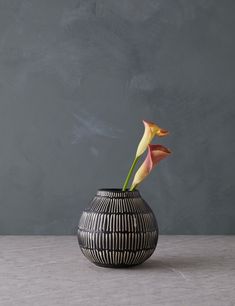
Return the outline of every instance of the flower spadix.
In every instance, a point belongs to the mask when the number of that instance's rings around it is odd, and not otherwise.
[[[155,166],[163,159],[167,157],[171,152],[170,150],[163,146],[158,144],[156,145],[148,145],[148,152],[146,158],[140,167],[137,171],[134,177],[130,190],[134,190],[150,173]]]
[[[140,157],[145,151],[155,136],[157,136],[162,137],[167,135],[170,133],[166,130],[161,128],[157,125],[154,123],[143,120],[144,125],[145,129],[143,136],[139,143],[136,153],[136,158]]]

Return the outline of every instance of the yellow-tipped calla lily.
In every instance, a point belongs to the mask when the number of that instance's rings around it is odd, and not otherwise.
[[[163,159],[167,157],[171,152],[170,150],[165,147],[161,145],[148,145],[148,153],[146,158],[143,163],[138,170],[135,175],[130,189],[131,191],[135,189],[150,173],[155,166]]]
[[[148,146],[156,135],[160,137],[162,137],[167,135],[170,133],[166,130],[161,128],[157,125],[151,122],[150,122],[143,120],[144,126],[145,126],[145,130],[142,138],[138,146],[136,153],[136,158],[137,158],[143,154],[147,148]]]

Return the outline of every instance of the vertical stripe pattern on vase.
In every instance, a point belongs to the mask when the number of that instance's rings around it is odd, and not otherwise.
[[[98,265],[110,267],[122,267],[140,264],[149,258],[153,253],[156,247],[158,238],[158,228],[156,219],[151,209],[148,205],[141,197],[138,191],[129,191],[123,192],[119,190],[108,190],[103,189],[98,191],[96,195],[90,204],[89,208],[83,212],[79,222],[78,231],[78,240],[82,253],[92,262]]]

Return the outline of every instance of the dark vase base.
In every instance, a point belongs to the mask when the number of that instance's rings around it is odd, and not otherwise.
[[[121,268],[122,269],[135,267],[141,264],[127,265],[110,265],[98,263],[94,262],[95,265],[100,267],[107,268],[112,268],[117,269]]]

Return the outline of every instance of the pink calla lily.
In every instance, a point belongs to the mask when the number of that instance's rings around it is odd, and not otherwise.
[[[150,145],[152,144],[148,145],[148,153],[146,158],[136,173],[133,180],[130,190],[134,190],[150,173],[155,166],[163,159],[167,157],[171,152],[170,150],[163,146],[158,144],[156,145]]]

